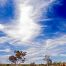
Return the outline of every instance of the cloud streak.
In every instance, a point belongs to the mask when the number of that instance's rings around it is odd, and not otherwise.
[[[41,0],[18,0],[20,1],[16,0],[15,0],[16,10],[17,19],[11,21],[13,22],[10,24],[6,24],[6,25],[4,24],[0,24],[0,30],[4,32],[5,34],[6,32],[6,36],[5,37],[1,37],[0,39],[0,43],[4,43],[7,42],[12,45],[16,46],[20,46],[25,45],[23,46],[28,46],[27,50],[23,50],[26,51],[27,51],[26,62],[26,63],[30,63],[34,61],[37,61],[41,59],[41,60],[43,59],[45,54],[51,54],[51,56],[55,56],[59,55],[61,56],[65,56],[65,55],[61,53],[65,50],[61,48],[58,49],[55,47],[66,44],[66,35],[51,39],[42,39],[42,41],[36,42],[38,41],[34,41],[36,37],[37,37],[41,34],[42,30],[42,25],[40,25],[38,21],[41,21],[40,17],[41,17],[44,12],[44,18],[48,17],[46,15],[46,14],[48,6],[55,0],[45,0],[47,1],[43,0],[39,1]],[[13,50],[7,48],[4,50],[0,50],[0,51],[9,52]],[[50,20],[52,19],[43,19],[43,21]],[[28,60],[30,61],[27,61]]]
[[[31,1],[33,0],[22,1],[22,4],[21,1],[21,0],[20,1],[20,2],[16,1],[15,4],[16,2],[16,14],[18,12],[20,13],[16,15],[18,15],[18,18],[12,22],[15,22],[10,25],[8,24],[9,25],[4,25],[0,26],[5,28],[3,29],[2,29],[9,37],[19,40],[22,42],[26,42],[26,43],[31,41],[36,37],[40,35],[41,31],[41,25],[36,21],[40,16],[41,18],[42,11],[46,11],[47,6],[52,2],[52,0],[48,1],[48,0],[45,2],[44,0],[40,1],[41,0],[37,1],[39,0]],[[41,5],[40,6],[40,7],[37,6]],[[43,9],[45,10],[42,10]]]

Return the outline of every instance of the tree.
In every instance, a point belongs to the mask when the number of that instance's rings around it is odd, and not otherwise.
[[[35,62],[34,62],[29,65],[31,66],[36,66]]]
[[[13,56],[9,56],[9,59],[11,62],[16,64],[17,61],[17,65],[19,60],[21,62],[24,63],[26,58],[25,59],[26,53],[27,52],[19,51],[15,51],[15,55]]]
[[[16,64],[17,58],[14,56],[9,56],[9,61],[11,61],[11,62]]]
[[[22,63],[24,63],[26,58],[25,59],[26,53],[27,52],[19,51],[14,52],[17,53],[15,55],[18,60],[22,61]]]
[[[51,60],[49,55],[45,55],[45,58],[43,60],[47,62],[47,66],[51,65],[52,64],[52,60]]]

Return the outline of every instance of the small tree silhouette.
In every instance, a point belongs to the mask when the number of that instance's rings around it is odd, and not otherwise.
[[[52,60],[51,60],[49,55],[45,55],[45,58],[43,60],[47,62],[47,66],[51,65],[52,64]]]
[[[9,56],[9,61],[11,61],[11,62],[16,64],[17,58],[14,56]]]
[[[22,63],[24,63],[26,58],[25,59],[26,53],[27,52],[19,51],[14,52],[17,53],[15,55],[18,60],[22,61]]]
[[[36,66],[35,62],[34,62],[29,65],[31,66]]]
[[[25,59],[26,53],[27,52],[19,51],[15,51],[14,54],[15,52],[15,56],[9,56],[9,59],[11,62],[16,64],[17,61],[17,65],[19,60],[21,62],[24,63],[26,58]]]

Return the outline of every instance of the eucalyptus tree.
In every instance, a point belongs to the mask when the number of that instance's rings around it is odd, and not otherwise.
[[[9,56],[9,61],[11,61],[11,62],[16,64],[17,60],[18,59],[14,56]]]
[[[15,55],[18,61],[22,61],[20,62],[24,63],[26,58],[25,59],[26,53],[27,52],[19,51],[15,51]]]
[[[11,61],[11,62],[16,64],[17,66],[18,62],[20,63],[24,63],[26,58],[25,59],[26,53],[27,52],[19,51],[15,51],[14,53],[16,54],[13,56],[14,55],[10,56],[9,57],[9,61]]]
[[[49,55],[45,55],[45,58],[43,60],[47,62],[47,66],[50,66],[52,64],[52,60],[51,60]]]

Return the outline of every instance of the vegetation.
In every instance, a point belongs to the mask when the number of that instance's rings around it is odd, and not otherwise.
[[[18,64],[18,66],[47,66],[47,64],[34,64],[30,63],[32,64]],[[48,66],[66,66],[66,63],[62,63],[58,62],[60,63],[54,63],[51,65]],[[16,66],[16,64],[0,64],[0,66]]]
[[[66,63],[62,62],[64,63],[60,62],[56,63],[58,62],[52,62],[52,60],[49,55],[45,55],[44,59],[42,60],[47,62],[45,63],[47,64],[35,64],[35,62],[28,64],[21,64],[25,62],[26,58],[25,57],[27,53],[22,51],[16,51],[15,50],[14,55],[9,56],[9,61],[11,61],[11,64],[0,64],[0,66],[66,66]],[[17,62],[21,61],[20,62],[20,63]]]
[[[36,66],[36,64],[34,62],[29,65],[31,66]]]
[[[46,61],[47,65],[47,66],[52,65],[52,60],[51,60],[49,55],[45,55],[44,61]]]
[[[26,58],[25,59],[26,53],[27,52],[19,51],[15,51],[15,53],[14,51],[15,55],[9,56],[9,62],[10,60],[13,64],[14,62],[16,66],[18,66],[18,62],[20,61],[20,63],[24,63]]]

